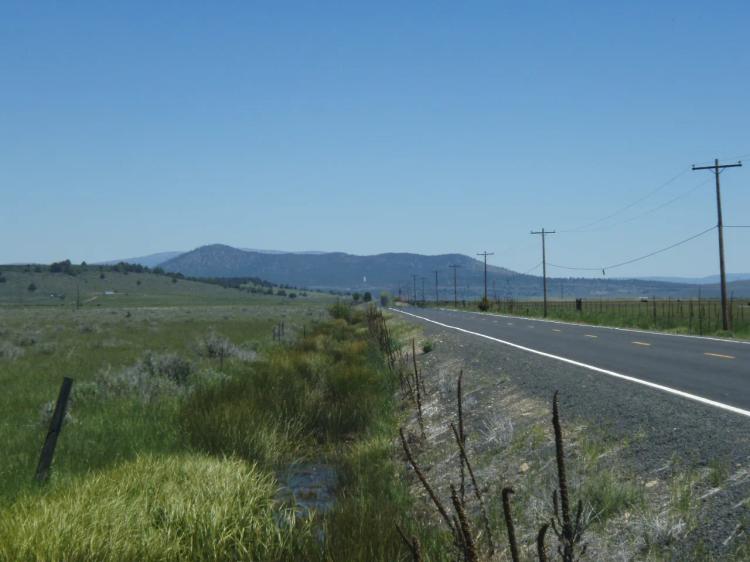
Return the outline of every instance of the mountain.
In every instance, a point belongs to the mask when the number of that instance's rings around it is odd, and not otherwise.
[[[416,292],[418,297],[435,298],[435,271],[438,270],[438,289],[441,300],[453,298],[453,274],[450,265],[456,265],[457,291],[459,298],[476,298],[482,295],[484,287],[484,267],[482,261],[460,254],[449,254],[430,256],[408,253],[388,253],[369,256],[359,256],[339,252],[325,253],[264,253],[239,249],[219,244],[201,247],[179,255],[161,264],[165,270],[195,277],[237,277],[254,276],[279,284],[286,284],[314,289],[331,289],[348,291],[385,290],[409,296]],[[696,298],[699,287],[704,297],[714,297],[719,295],[718,284],[697,285],[685,283],[669,283],[653,280],[593,278],[549,278],[548,293],[551,298],[591,297],[626,298],[645,296]],[[487,266],[488,297],[493,298],[534,298],[542,295],[542,279],[537,276],[520,274],[501,267]],[[750,283],[738,282],[730,285],[730,291],[734,290],[737,296],[750,295]]]
[[[679,283],[701,285],[719,283],[720,279],[719,273],[718,274],[701,277],[660,277],[656,276],[652,277],[639,277],[639,279],[653,281],[660,281],[672,283]],[[726,273],[727,282],[750,280],[750,273]]]
[[[253,275],[273,282],[314,288],[351,290],[358,289],[394,288],[401,284],[405,286],[412,279],[411,275],[424,276],[431,280],[434,294],[434,270],[442,271],[444,276],[449,274],[449,264],[459,265],[461,272],[472,278],[482,275],[483,265],[474,259],[458,254],[428,256],[406,253],[389,253],[370,256],[358,256],[338,252],[326,253],[278,253],[270,254],[244,250],[217,244],[198,248],[161,264],[165,270],[197,277],[239,277]],[[488,265],[488,271],[496,276],[512,276],[513,271]]]
[[[140,257],[122,259],[112,260],[101,262],[95,265],[112,265],[123,262],[152,268],[157,266],[182,254],[184,252],[176,251],[168,251],[148,255]]]

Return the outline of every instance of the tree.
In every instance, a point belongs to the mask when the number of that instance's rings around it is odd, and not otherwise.
[[[37,287],[33,282],[28,285],[27,289],[29,292],[33,292],[37,290]]]
[[[372,300],[372,294],[368,291],[364,293],[363,300],[365,302],[371,302]]]
[[[63,273],[72,275],[73,274],[71,261],[68,259],[60,262],[54,262],[50,265],[49,270],[52,273]]]
[[[380,295],[380,302],[381,306],[385,307],[389,306],[391,298],[391,295],[387,292],[381,292]]]
[[[361,297],[360,293],[356,292],[352,294],[352,297],[355,302],[357,302],[359,301]]]

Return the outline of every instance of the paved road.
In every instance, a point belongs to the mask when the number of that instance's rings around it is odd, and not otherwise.
[[[476,338],[481,335],[499,340],[498,345],[508,344],[528,348],[529,352],[548,354],[588,368],[598,369],[601,375],[632,379],[632,383],[649,385],[654,392],[687,393],[684,397],[750,417],[750,343],[707,338],[691,337],[523,318],[492,314],[484,314],[443,309],[415,308],[403,308],[398,311],[455,329],[473,332]]]

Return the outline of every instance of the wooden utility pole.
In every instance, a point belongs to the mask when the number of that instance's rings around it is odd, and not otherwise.
[[[416,304],[417,300],[417,291],[416,284],[417,276],[418,275],[414,274],[412,275],[413,279],[413,304]]]
[[[495,253],[489,253],[485,251],[484,252],[475,254],[484,257],[484,295],[483,299],[486,303],[487,299],[487,256],[491,256]]]
[[[438,270],[434,270],[435,276],[435,300],[436,306],[438,305],[439,301],[438,278]]]
[[[541,231],[531,231],[531,235],[541,235],[542,242],[543,264],[543,296],[544,300],[543,309],[543,315],[546,319],[548,313],[547,290],[546,261],[546,235],[551,234],[555,234],[557,231],[546,231],[543,227]]]
[[[448,266],[452,269],[453,269],[454,291],[454,307],[457,307],[457,269],[461,267],[460,265],[452,264]]]
[[[720,269],[721,298],[722,318],[723,331],[727,331],[731,330],[731,320],[728,306],[725,265],[723,231],[723,224],[721,200],[720,185],[720,174],[725,168],[741,167],[742,163],[719,165],[719,159],[715,159],[713,166],[692,166],[692,171],[701,170],[711,170],[715,175],[715,182],[718,220],[717,224],[719,247]]]
[[[424,305],[425,301],[425,277],[421,277],[421,284],[422,292],[421,290],[422,296],[422,302]]]

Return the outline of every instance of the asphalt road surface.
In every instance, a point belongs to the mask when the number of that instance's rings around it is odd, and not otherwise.
[[[649,387],[654,392],[665,392],[741,415],[750,417],[750,342],[675,335],[652,332],[531,319],[503,315],[428,308],[400,308],[391,310],[401,313],[406,317],[428,322],[494,341],[499,345],[507,345],[593,370],[604,376],[614,377]]]

